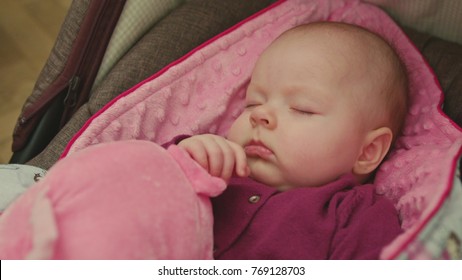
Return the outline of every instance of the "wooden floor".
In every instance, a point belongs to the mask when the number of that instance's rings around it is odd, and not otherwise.
[[[11,146],[12,132],[23,103],[30,94],[34,84],[53,46],[60,27],[72,0],[0,0],[0,7],[0,163],[7,163],[11,156]]]

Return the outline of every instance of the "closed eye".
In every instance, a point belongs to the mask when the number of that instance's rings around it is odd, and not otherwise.
[[[255,103],[248,103],[250,104],[246,104],[245,108],[252,108],[257,106],[261,104]]]
[[[309,110],[304,109],[292,108],[291,108],[292,111],[298,114],[305,115],[309,115],[309,116],[314,114],[315,113]]]

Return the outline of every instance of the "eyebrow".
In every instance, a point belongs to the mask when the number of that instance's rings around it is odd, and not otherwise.
[[[294,85],[292,85],[287,87],[287,89],[284,93],[289,97],[287,98],[299,100],[300,99],[305,99],[311,102],[313,102],[319,105],[324,106],[330,104],[332,101],[332,97],[328,95],[322,93],[323,90],[315,87],[313,88]],[[319,94],[314,94],[314,93],[318,93]]]
[[[306,87],[294,85],[290,85],[285,88],[284,93],[289,99],[304,99],[317,104],[321,106],[326,106],[332,102],[332,97],[325,95],[319,96],[315,96],[311,93],[316,91],[321,92],[321,89],[316,89],[310,90]],[[266,95],[269,90],[265,87],[261,85],[251,81],[248,86],[254,94],[262,95]]]

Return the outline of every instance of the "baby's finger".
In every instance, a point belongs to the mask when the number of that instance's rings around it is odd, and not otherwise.
[[[227,140],[223,139],[221,141],[217,141],[217,142],[220,146],[223,154],[222,167],[220,177],[226,181],[229,181],[233,173],[235,165],[235,156],[234,151],[230,144]]]
[[[232,149],[234,153],[235,161],[235,166],[236,174],[241,177],[246,177],[250,175],[250,170],[247,164],[247,157],[245,152],[243,148],[237,144],[236,143],[230,142],[230,146]]]
[[[221,177],[223,167],[224,155],[223,148],[221,144],[220,146],[220,141],[212,137],[211,140],[206,146],[207,151],[209,168],[208,170],[210,175],[217,177]]]
[[[203,142],[196,139],[195,139],[189,138],[191,139],[182,140],[184,141],[180,142],[179,147],[183,148],[190,156],[193,160],[197,162],[201,167],[208,171],[209,167],[207,151]]]

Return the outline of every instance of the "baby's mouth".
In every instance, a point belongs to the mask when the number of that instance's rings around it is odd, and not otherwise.
[[[274,155],[274,153],[260,141],[250,141],[244,148],[244,150],[247,156],[252,157],[258,157],[264,159],[268,159]]]

